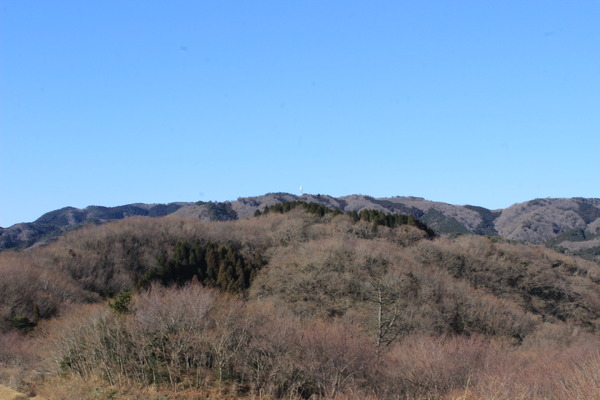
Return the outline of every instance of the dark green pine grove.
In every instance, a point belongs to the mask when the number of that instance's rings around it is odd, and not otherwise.
[[[364,209],[359,212],[352,212],[350,215],[354,222],[363,221],[371,222],[375,227],[380,226],[384,226],[390,228],[394,228],[398,226],[405,225],[413,226],[427,233],[429,237],[435,236],[435,232],[423,222],[417,219],[412,215],[406,215],[385,213],[377,210],[369,209]]]
[[[265,208],[262,213],[259,209],[255,212],[255,216],[259,216],[263,214],[275,213],[279,213],[281,214],[286,213],[297,208],[300,208],[309,213],[322,217],[327,214],[329,214],[333,216],[341,214],[343,212],[337,209],[332,209],[322,205],[314,203],[310,203],[303,201],[293,201],[273,205]]]
[[[188,241],[177,241],[174,253],[171,257],[160,256],[158,260],[159,266],[151,269],[142,276],[137,283],[137,287],[146,287],[153,282],[159,282],[164,285],[181,284],[194,280],[206,286],[218,288],[227,292],[240,292],[248,288],[257,271],[262,265],[260,258],[256,260],[247,260],[233,244],[220,244],[198,240],[192,242]]]
[[[421,221],[416,219],[413,215],[393,214],[371,209],[364,209],[359,212],[355,211],[347,213],[352,219],[354,223],[360,221],[364,221],[372,223],[374,227],[383,226],[390,228],[394,228],[398,226],[405,225],[413,226],[427,233],[430,238],[435,236],[434,230]],[[332,209],[319,204],[302,201],[294,201],[274,205],[265,208],[262,213],[259,209],[255,212],[255,216],[272,213],[278,213],[283,214],[295,209],[300,208],[309,213],[322,217],[326,215],[336,216],[344,213],[337,209]]]

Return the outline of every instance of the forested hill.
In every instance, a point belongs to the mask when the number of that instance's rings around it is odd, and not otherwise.
[[[234,220],[251,216],[269,206],[300,200],[347,212],[359,211],[363,209],[372,209],[384,212],[411,215],[427,224],[437,232],[461,234],[468,233],[491,236],[500,236],[504,238],[528,243],[545,244],[563,252],[595,260],[600,260],[600,199],[573,198],[569,199],[537,199],[513,205],[505,209],[493,210],[471,205],[455,205],[427,200],[417,197],[374,198],[366,195],[354,195],[339,197],[306,194],[301,196],[284,193],[270,193],[262,196],[241,198],[230,202],[183,202],[164,204],[133,204],[116,207],[91,206],[84,209],[68,207],[50,212],[31,223],[20,223],[7,228],[0,228],[0,250],[11,248],[22,248],[44,244],[67,231],[89,224],[98,224],[133,216],[159,217],[168,215],[205,221],[224,220]]]
[[[194,210],[187,218],[138,216],[67,232],[45,247],[0,252],[0,381],[14,389],[51,400],[138,399],[277,400],[349,400],[568,399],[597,400],[600,363],[600,264],[577,257],[570,257],[545,247],[480,235],[436,235],[414,216],[369,209],[349,213],[338,210],[356,204],[365,198],[315,198],[324,202],[338,202],[338,209],[307,201],[278,202],[277,195],[265,197],[274,203],[243,219],[238,216],[257,207],[248,200],[212,206],[221,218],[238,214],[237,221],[200,221],[197,212],[206,205],[181,205],[172,214]],[[135,210],[153,215],[152,207],[136,206]],[[70,208],[67,220],[82,217]],[[61,214],[46,215],[46,221]]]

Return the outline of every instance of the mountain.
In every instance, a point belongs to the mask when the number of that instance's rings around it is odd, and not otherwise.
[[[112,208],[61,209],[43,216],[30,228],[58,229],[43,233],[47,239],[69,229],[46,246],[0,253],[0,381],[47,399],[192,399],[372,399],[482,399],[501,398],[597,399],[600,355],[600,264],[577,257],[570,257],[545,247],[483,234],[432,234],[429,228],[411,217],[382,213],[391,211],[417,214],[441,229],[459,229],[464,232],[530,232],[514,228],[536,220],[536,235],[556,234],[552,228],[569,229],[561,220],[585,222],[583,244],[589,237],[588,227],[596,222],[594,201],[543,200],[520,204],[502,226],[502,212],[430,202],[417,198],[376,199],[365,196],[304,196],[304,202],[289,194],[270,194],[223,203],[179,203],[172,205],[134,205]],[[567,230],[551,239],[563,244]],[[337,209],[361,211],[344,215]],[[546,212],[552,222],[546,230]]]
[[[133,204],[114,207],[92,206],[82,209],[67,207],[46,213],[32,223],[20,223],[7,228],[0,228],[0,250],[12,248],[23,248],[43,245],[66,232],[88,224],[96,225],[133,216],[139,216],[158,217],[170,214],[183,206],[192,203],[172,203],[168,204]]]
[[[257,211],[272,205],[301,200],[348,212],[373,209],[387,213],[409,214],[426,223],[440,234],[472,234],[502,237],[506,239],[536,244],[545,244],[562,252],[600,261],[600,199],[570,198],[555,198],[537,199],[513,205],[505,209],[493,210],[471,205],[455,205],[412,197],[376,198],[364,195],[354,195],[339,197],[307,194],[300,196],[287,193],[270,193],[260,196],[248,197],[229,202],[181,202],[165,204],[133,204],[115,207],[90,206],[84,209],[68,207],[47,213],[32,223],[20,223],[7,228],[0,228],[0,249],[21,248],[43,245],[65,232],[87,224],[100,224],[133,216],[161,217],[169,215],[173,217],[199,219],[205,221],[234,220],[251,216]]]

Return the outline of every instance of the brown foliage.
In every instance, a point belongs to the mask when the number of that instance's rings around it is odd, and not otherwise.
[[[592,399],[598,392],[599,361],[597,331],[600,318],[600,266],[537,247],[517,245],[471,236],[426,240],[411,227],[387,228],[354,222],[345,215],[318,217],[296,210],[284,215],[273,214],[239,221],[208,223],[167,218],[159,219],[135,218],[75,231],[44,249],[0,253],[0,371],[1,379],[24,383],[22,371],[48,369],[29,345],[34,342],[51,351],[55,370],[79,380],[123,387],[149,386],[182,394],[224,389],[250,397],[366,399],[433,399],[451,396],[478,399],[540,398],[559,399]],[[235,243],[244,257],[266,259],[246,298],[224,295],[196,284],[167,288],[154,285],[148,290],[135,293],[127,313],[110,312],[104,304],[81,306],[131,288],[140,275],[157,265],[159,257],[172,257],[177,242],[197,240],[223,244]],[[10,333],[11,318],[23,316],[40,324],[27,336]]]
[[[194,388],[206,390],[220,382],[231,390],[268,398],[292,398],[385,399],[437,399],[453,392],[455,397],[466,395],[473,399],[547,398],[552,399],[594,399],[598,389],[599,342],[597,337],[585,336],[575,340],[559,342],[557,338],[571,333],[550,331],[544,336],[520,346],[480,336],[448,335],[435,336],[419,334],[406,336],[377,358],[373,342],[355,325],[339,320],[313,320],[291,316],[274,304],[262,301],[244,302],[228,297],[217,296],[216,292],[192,285],[181,288],[155,288],[136,296],[132,314],[120,315],[95,307],[77,316],[75,312],[61,324],[46,329],[56,332],[48,346],[55,348],[57,366],[88,381],[100,378],[116,386],[152,385],[183,393]]]
[[[509,349],[500,347],[489,355],[487,367],[477,374],[477,384],[472,386],[472,392],[482,398],[492,398],[501,400],[546,398],[551,399],[575,399],[588,400],[597,399],[600,392],[600,340],[596,337],[588,337],[566,346],[542,347],[526,347]]]
[[[10,325],[8,321],[15,317],[25,317],[34,324],[41,318],[48,318],[57,314],[62,304],[97,301],[98,297],[81,289],[69,278],[53,270],[41,267],[33,257],[27,253],[3,252],[0,255],[0,310],[0,331],[8,329]]]
[[[260,273],[251,289],[251,296],[258,298],[268,297],[287,305],[296,315],[325,317],[342,316],[350,320],[358,319],[365,328],[383,340],[382,327],[387,319],[389,329],[386,341],[416,332],[429,333],[434,332],[475,333],[522,338],[531,333],[537,323],[534,317],[509,300],[500,299],[485,291],[473,288],[467,281],[454,277],[444,268],[423,262],[415,256],[416,249],[412,247],[398,247],[388,242],[338,237],[300,243],[297,247],[278,248],[273,252],[268,266]],[[376,301],[383,294],[384,301]]]
[[[94,311],[58,335],[56,343],[58,366],[65,372],[72,372],[86,379],[99,377],[114,385],[128,383],[169,385],[174,391],[189,387],[202,387],[211,382],[235,381],[253,392],[281,396],[293,395],[333,397],[337,393],[348,388],[361,388],[371,381],[368,376],[374,358],[368,342],[351,326],[333,322],[291,320],[270,314],[271,307],[255,304],[248,308],[236,300],[228,298],[215,299],[213,292],[198,286],[187,286],[180,289],[155,287],[137,297],[132,315],[119,315],[106,311]]]
[[[308,324],[303,331],[299,344],[301,349],[299,365],[304,374],[306,380],[305,387],[301,387],[301,394],[305,395],[316,394],[325,398],[335,398],[338,392],[343,392],[351,388],[367,390],[374,383],[372,374],[375,368],[375,357],[370,343],[352,327],[341,323],[316,321]]]
[[[432,242],[420,242],[416,254],[417,259],[424,264],[437,266],[447,271],[455,278],[467,281],[473,287],[482,289],[495,296],[513,302],[515,306],[542,316],[544,320],[573,322],[592,330],[600,330],[600,286],[596,281],[600,273],[600,267],[592,262],[580,259],[569,258],[547,249],[530,245],[514,245],[506,243],[495,243],[483,237],[467,236],[454,239],[443,238]]]
[[[393,348],[385,358],[385,384],[388,394],[410,393],[412,398],[436,398],[455,389],[461,389],[477,383],[476,378],[477,373],[486,366],[491,344],[488,340],[480,336],[465,337],[461,336],[444,336],[436,337],[416,335],[408,337]]]

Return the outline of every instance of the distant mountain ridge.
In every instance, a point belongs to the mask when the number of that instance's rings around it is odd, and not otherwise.
[[[172,213],[185,204],[194,204],[192,203],[146,204],[139,203],[114,207],[94,206],[89,206],[84,209],[80,209],[73,207],[66,207],[46,213],[32,223],[19,223],[7,228],[0,228],[0,250],[12,248],[21,248],[42,245],[65,232],[87,224],[92,224],[96,225],[133,216],[143,216],[156,217],[165,216]]]
[[[426,223],[438,233],[487,235],[500,237],[510,240],[552,246],[560,251],[600,261],[600,198],[555,198],[537,199],[513,205],[505,209],[493,210],[471,205],[460,206],[413,197],[374,198],[366,195],[352,195],[340,197],[306,194],[299,196],[287,193],[270,193],[260,196],[240,198],[236,201],[218,202],[180,202],[165,204],[132,204],[115,207],[89,206],[84,209],[68,207],[46,213],[32,223],[20,223],[7,228],[0,228],[0,249],[23,248],[42,245],[65,232],[87,224],[98,224],[134,216],[159,217],[168,216],[197,219],[205,221],[220,220],[233,220],[252,216],[256,211],[272,205],[299,200],[316,203],[347,212],[373,209],[389,213],[410,214]]]

